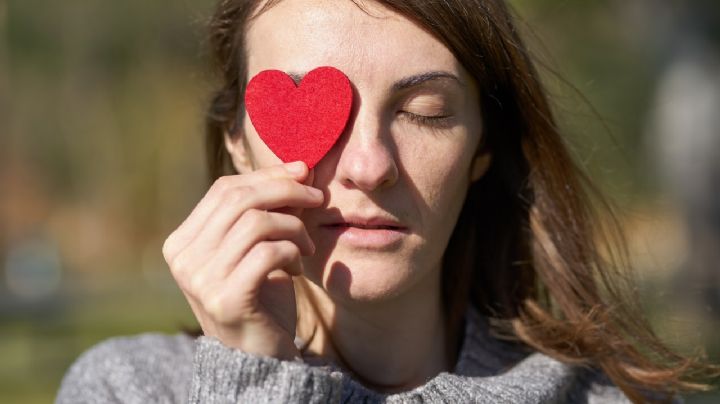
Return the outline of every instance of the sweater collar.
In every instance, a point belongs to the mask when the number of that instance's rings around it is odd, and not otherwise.
[[[325,366],[328,370],[342,374],[346,392],[350,392],[354,399],[385,400],[391,397],[393,402],[414,402],[420,399],[433,401],[432,395],[445,391],[470,399],[474,402],[504,402],[545,403],[562,401],[562,397],[575,378],[572,368],[538,352],[532,353],[516,344],[500,340],[492,336],[488,320],[470,304],[465,315],[465,331],[460,354],[454,370],[450,372],[441,372],[423,385],[406,392],[390,394],[379,393],[364,386],[332,364]]]

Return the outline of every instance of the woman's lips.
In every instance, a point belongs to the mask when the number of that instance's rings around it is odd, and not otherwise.
[[[357,224],[339,223],[341,224],[326,225],[320,226],[324,231],[332,237],[337,238],[337,241],[357,248],[380,249],[386,249],[395,246],[401,242],[403,238],[410,233],[407,228],[393,226],[379,225],[361,225]]]

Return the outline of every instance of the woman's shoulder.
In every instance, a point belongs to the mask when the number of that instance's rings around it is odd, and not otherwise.
[[[160,402],[182,400],[187,396],[187,390],[192,374],[192,359],[195,346],[193,338],[184,334],[143,333],[137,335],[112,337],[95,344],[83,352],[70,366],[64,376],[59,389],[56,402],[140,402],[139,398],[156,397]]]
[[[523,345],[497,338],[492,331],[490,320],[472,306],[467,310],[465,336],[459,360],[453,373],[457,376],[469,377],[477,387],[491,391],[501,397],[520,399],[524,402],[621,403],[631,402],[602,369],[596,366],[580,366],[566,363],[543,353],[530,349]],[[659,401],[657,394],[650,392],[645,394],[649,402]],[[677,396],[672,403],[683,403],[682,397]],[[511,392],[520,393],[514,397]]]
[[[83,352],[70,367],[69,371],[88,367],[95,368],[102,367],[119,371],[126,371],[142,369],[150,369],[159,370],[174,365],[178,362],[183,363],[192,358],[194,347],[194,338],[182,333],[172,335],[152,332],[134,335],[112,337],[99,342]]]

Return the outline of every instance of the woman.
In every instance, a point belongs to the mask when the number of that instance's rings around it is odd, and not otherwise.
[[[84,353],[67,373],[57,402],[107,401],[122,402],[294,402],[612,402],[673,400],[678,392],[702,389],[692,378],[715,369],[668,351],[654,336],[623,291],[619,264],[605,261],[593,241],[594,222],[582,187],[589,184],[572,162],[557,131],[539,81],[502,0],[392,1],[221,1],[211,24],[211,44],[223,81],[208,113],[208,159],[213,185],[186,220],[167,239],[162,251],[203,330],[200,337],[147,335],[109,340]],[[354,89],[353,110],[343,135],[312,171],[302,162],[283,164],[260,139],[241,102],[249,79],[267,68],[285,71],[298,81],[317,66],[334,66],[346,74]]]

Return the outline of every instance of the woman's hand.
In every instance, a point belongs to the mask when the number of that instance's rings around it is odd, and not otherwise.
[[[297,313],[292,277],[302,274],[301,255],[313,255],[315,247],[298,215],[302,209],[321,206],[323,199],[322,191],[303,184],[313,182],[304,162],[295,162],[256,170],[247,174],[221,177],[215,182],[185,221],[168,237],[163,246],[163,254],[175,279],[188,301],[206,336],[216,337],[227,346],[236,348],[246,352],[289,360],[300,354],[294,344]]]

